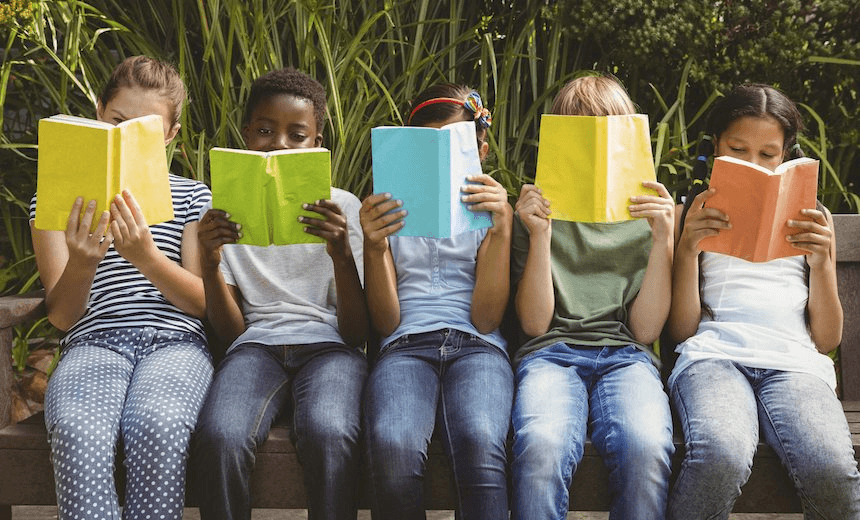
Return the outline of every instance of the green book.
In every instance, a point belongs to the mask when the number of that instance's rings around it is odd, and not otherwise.
[[[304,231],[305,225],[297,221],[300,215],[321,218],[319,214],[302,210],[302,204],[331,198],[330,161],[330,151],[324,148],[292,149],[269,152],[220,148],[213,148],[210,152],[210,165],[213,200],[213,207],[225,211],[231,215],[231,220],[241,225],[242,238],[237,243],[261,246],[324,242],[324,240]]]

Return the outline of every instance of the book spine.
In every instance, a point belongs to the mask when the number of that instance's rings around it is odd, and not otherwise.
[[[596,144],[593,157],[596,175],[593,186],[593,203],[591,207],[594,212],[591,221],[602,222],[611,221],[610,198],[608,183],[609,183],[610,167],[610,133],[613,129],[611,124],[612,118],[605,117],[603,118],[593,118],[594,132]]]
[[[762,190],[761,211],[762,219],[759,226],[755,252],[753,257],[755,261],[764,261],[772,259],[774,252],[780,248],[781,244],[785,239],[778,230],[782,229],[784,222],[778,222],[778,202],[780,198],[782,175],[766,175],[765,189]]]
[[[124,187],[125,183],[124,175],[135,175],[134,171],[123,172],[120,166],[122,162],[122,129],[118,127],[114,127],[107,130],[106,135],[107,144],[106,149],[108,154],[107,161],[107,178],[105,184],[106,192],[105,196],[106,206],[102,209],[109,210],[114,196],[120,193]]]
[[[453,183],[452,160],[452,131],[444,131],[439,133],[438,167],[437,190],[439,201],[436,206],[437,218],[437,224],[434,237],[439,238],[449,238],[452,234],[452,228],[459,200],[452,200]]]

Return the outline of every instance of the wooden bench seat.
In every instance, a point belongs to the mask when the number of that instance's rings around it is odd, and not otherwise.
[[[41,413],[18,424],[10,424],[12,372],[11,365],[12,326],[44,316],[43,302],[40,295],[0,297],[0,361],[0,394],[0,520],[11,519],[11,505],[55,505],[53,477],[45,429]],[[842,378],[840,387],[843,407],[851,429],[856,458],[860,458],[860,215],[834,215],[837,231],[839,291],[845,313],[844,335],[840,353]],[[300,465],[287,428],[277,425],[259,452],[252,485],[254,508],[303,509],[306,503]],[[801,512],[800,503],[785,470],[771,448],[761,443],[755,459],[752,475],[735,507],[734,512],[765,512],[780,513]],[[571,488],[570,510],[608,511],[607,473],[593,446],[589,442]],[[450,469],[439,442],[435,440],[431,445],[426,482],[428,509],[454,509],[456,504]],[[366,473],[359,506],[366,508],[370,505]],[[676,431],[676,467],[680,463],[683,445]],[[197,504],[193,493],[188,493],[188,506]]]

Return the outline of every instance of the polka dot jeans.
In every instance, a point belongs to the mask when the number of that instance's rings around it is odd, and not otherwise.
[[[124,447],[127,485],[122,519],[182,519],[185,477],[189,440],[212,377],[212,364],[203,339],[195,334],[144,327],[94,332],[81,337],[65,347],[60,361],[49,382],[45,403],[45,416],[55,477],[59,519],[120,519],[114,476],[114,462],[117,443],[121,439]]]

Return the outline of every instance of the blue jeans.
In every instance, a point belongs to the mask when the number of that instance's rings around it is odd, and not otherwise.
[[[513,483],[512,504],[513,519],[565,519],[569,504],[569,487],[582,455],[587,433],[609,472],[609,487],[612,499],[609,519],[642,519],[655,520],[664,519],[674,446],[672,440],[672,422],[668,399],[657,371],[647,354],[634,347],[574,347],[559,341],[524,357],[516,372],[517,390],[512,416],[514,435],[512,470]]]
[[[373,515],[375,520],[393,519],[406,520],[425,518],[424,501],[424,476],[429,444],[435,427],[439,430],[451,463],[458,496],[458,519],[506,519],[508,512],[506,462],[506,441],[510,423],[513,377],[508,359],[501,350],[472,335],[449,329],[434,332],[402,336],[383,349],[368,380],[365,399],[365,430],[367,454],[373,489]]]
[[[779,456],[796,486],[807,518],[837,520],[860,519],[860,480],[848,426],[840,402],[825,382],[809,374],[750,368],[724,360],[703,360],[690,365],[678,376],[672,389],[672,396],[684,433],[686,454],[670,496],[669,519],[727,519],[743,485],[749,477],[760,434]]]
[[[119,440],[123,446],[127,478],[123,519],[160,518],[180,520],[183,513],[186,466],[191,435],[212,377],[212,364],[203,339],[196,334],[145,327],[103,330],[83,335],[64,348],[61,359],[49,382],[45,402],[45,416],[55,477],[59,518],[119,519],[120,513],[114,478],[115,455]]]
[[[217,368],[213,383],[201,414],[193,448],[193,462],[202,519],[251,519],[250,480],[258,447],[263,444],[276,417],[286,408],[292,398],[292,434],[303,469],[310,519],[354,519],[356,515],[356,490],[360,451],[358,445],[360,430],[360,398],[367,371],[366,359],[361,351],[334,342],[295,346],[271,346],[256,344],[243,344],[231,350]]]

